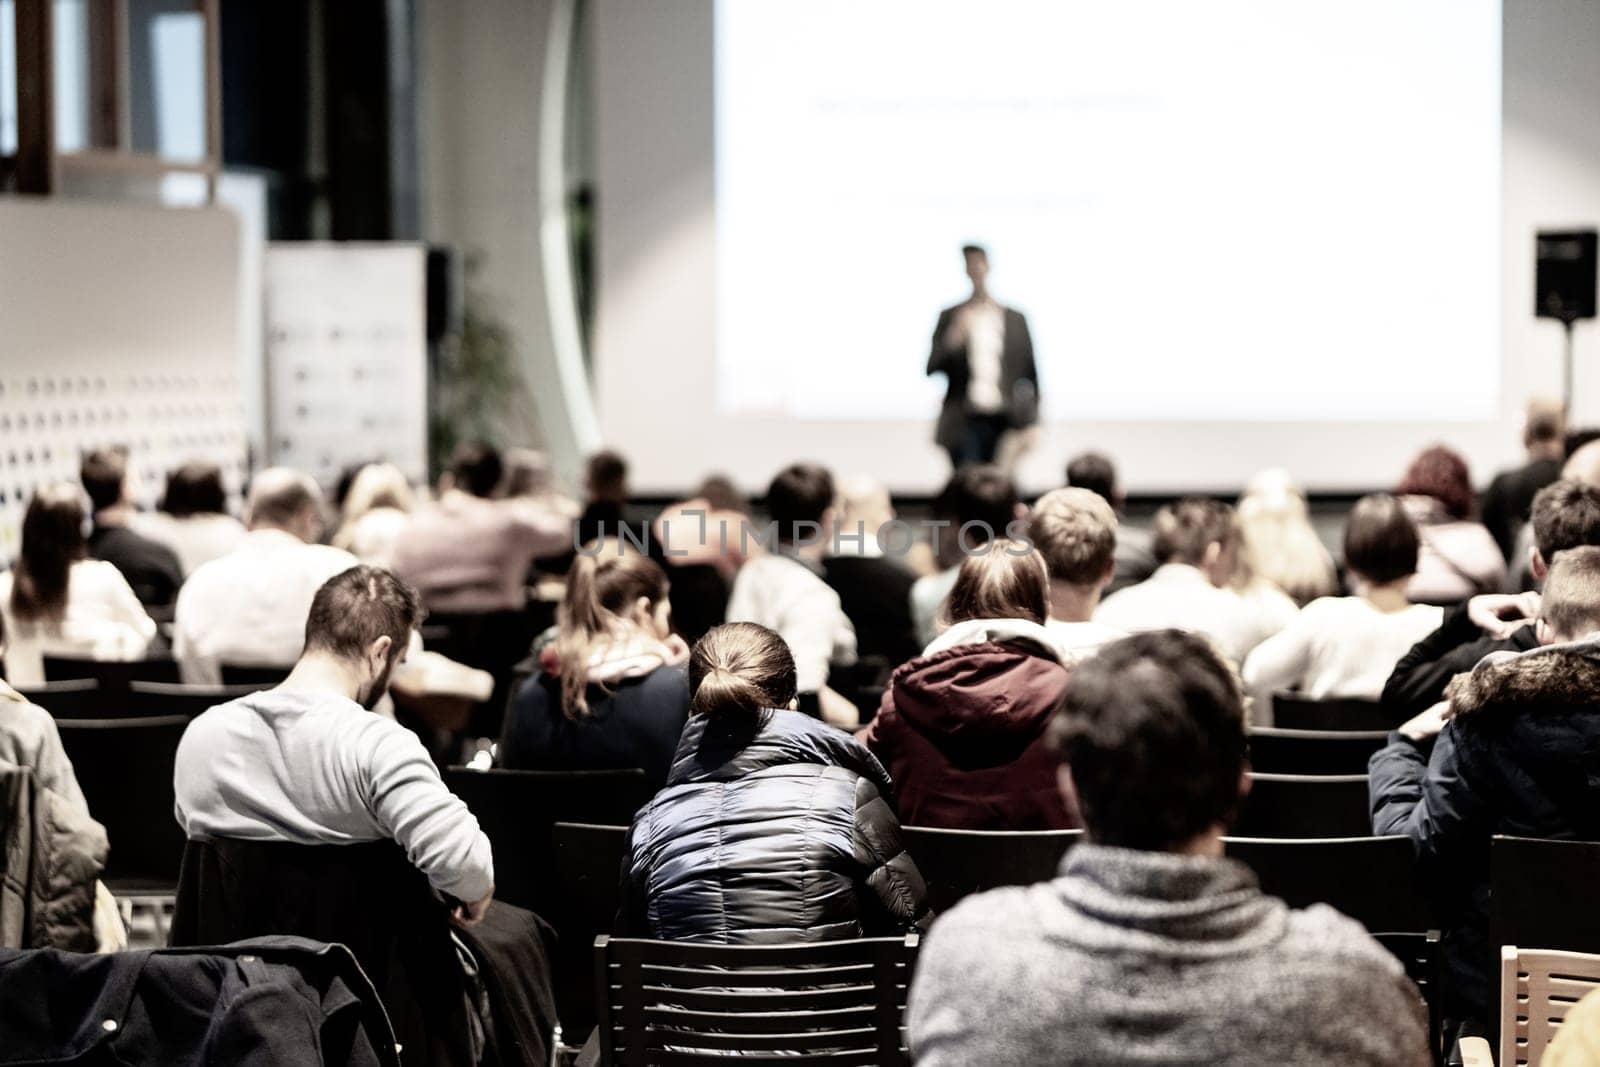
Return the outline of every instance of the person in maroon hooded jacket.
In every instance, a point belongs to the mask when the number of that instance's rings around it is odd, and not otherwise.
[[[1055,762],[1044,736],[1069,679],[1071,659],[1045,624],[1049,616],[1050,590],[1046,564],[1027,542],[998,538],[962,562],[958,577],[941,610],[942,633],[918,657],[895,670],[874,721],[859,735],[891,774],[899,817],[905,825],[990,830],[1026,830],[1076,827],[1056,787]]]

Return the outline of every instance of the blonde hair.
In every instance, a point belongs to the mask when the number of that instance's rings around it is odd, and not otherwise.
[[[668,597],[668,578],[659,564],[638,552],[621,550],[594,554],[579,554],[570,568],[564,597],[559,607],[555,653],[560,666],[561,711],[571,720],[589,714],[586,693],[589,661],[594,643],[623,629],[622,612],[642,598],[653,607]]]
[[[390,463],[371,463],[361,468],[352,482],[343,506],[343,520],[349,523],[380,507],[388,507],[409,513],[414,507],[414,498],[410,485],[402,472]]]
[[[1337,576],[1333,560],[1312,526],[1304,493],[1285,469],[1273,468],[1258,473],[1247,484],[1236,511],[1241,546],[1234,585],[1241,588],[1257,578],[1267,580],[1300,604],[1337,592]]]
[[[1044,558],[1051,579],[1077,586],[1092,586],[1104,580],[1114,563],[1118,522],[1110,504],[1097,493],[1086,489],[1069,487],[1054,490],[1039,498],[1033,506],[1028,523],[1028,538]]]

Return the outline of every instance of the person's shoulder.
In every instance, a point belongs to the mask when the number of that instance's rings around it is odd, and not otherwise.
[[[1315,904],[1302,909],[1288,909],[1285,933],[1278,946],[1279,954],[1303,964],[1322,964],[1331,971],[1367,980],[1377,975],[1399,979],[1404,973],[1402,965],[1369,934],[1361,924],[1324,904]]]
[[[329,545],[309,543],[304,546],[303,558],[316,564],[319,569],[329,570],[331,576],[360,564],[355,556],[346,550]]]
[[[1012,944],[1025,944],[1035,951],[1042,951],[1045,914],[1055,896],[1049,881],[1032,885],[1003,887],[970,895],[936,918],[922,950],[948,960],[955,959],[988,958]]]

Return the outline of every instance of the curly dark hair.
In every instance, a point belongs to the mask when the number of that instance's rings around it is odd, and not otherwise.
[[[1445,446],[1437,445],[1424,450],[1413,460],[1395,490],[1396,496],[1425,496],[1438,501],[1453,519],[1468,519],[1475,513],[1476,499],[1467,463],[1459,453]]]

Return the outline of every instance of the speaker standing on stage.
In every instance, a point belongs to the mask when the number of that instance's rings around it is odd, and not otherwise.
[[[966,272],[974,288],[969,300],[941,312],[935,329],[926,374],[945,373],[949,386],[937,424],[935,441],[950,453],[953,466],[993,462],[1003,433],[1034,425],[1038,416],[1038,385],[1032,345],[1026,320],[1022,312],[1000,305],[988,292],[986,281],[989,265],[985,248],[971,244],[962,248]]]

